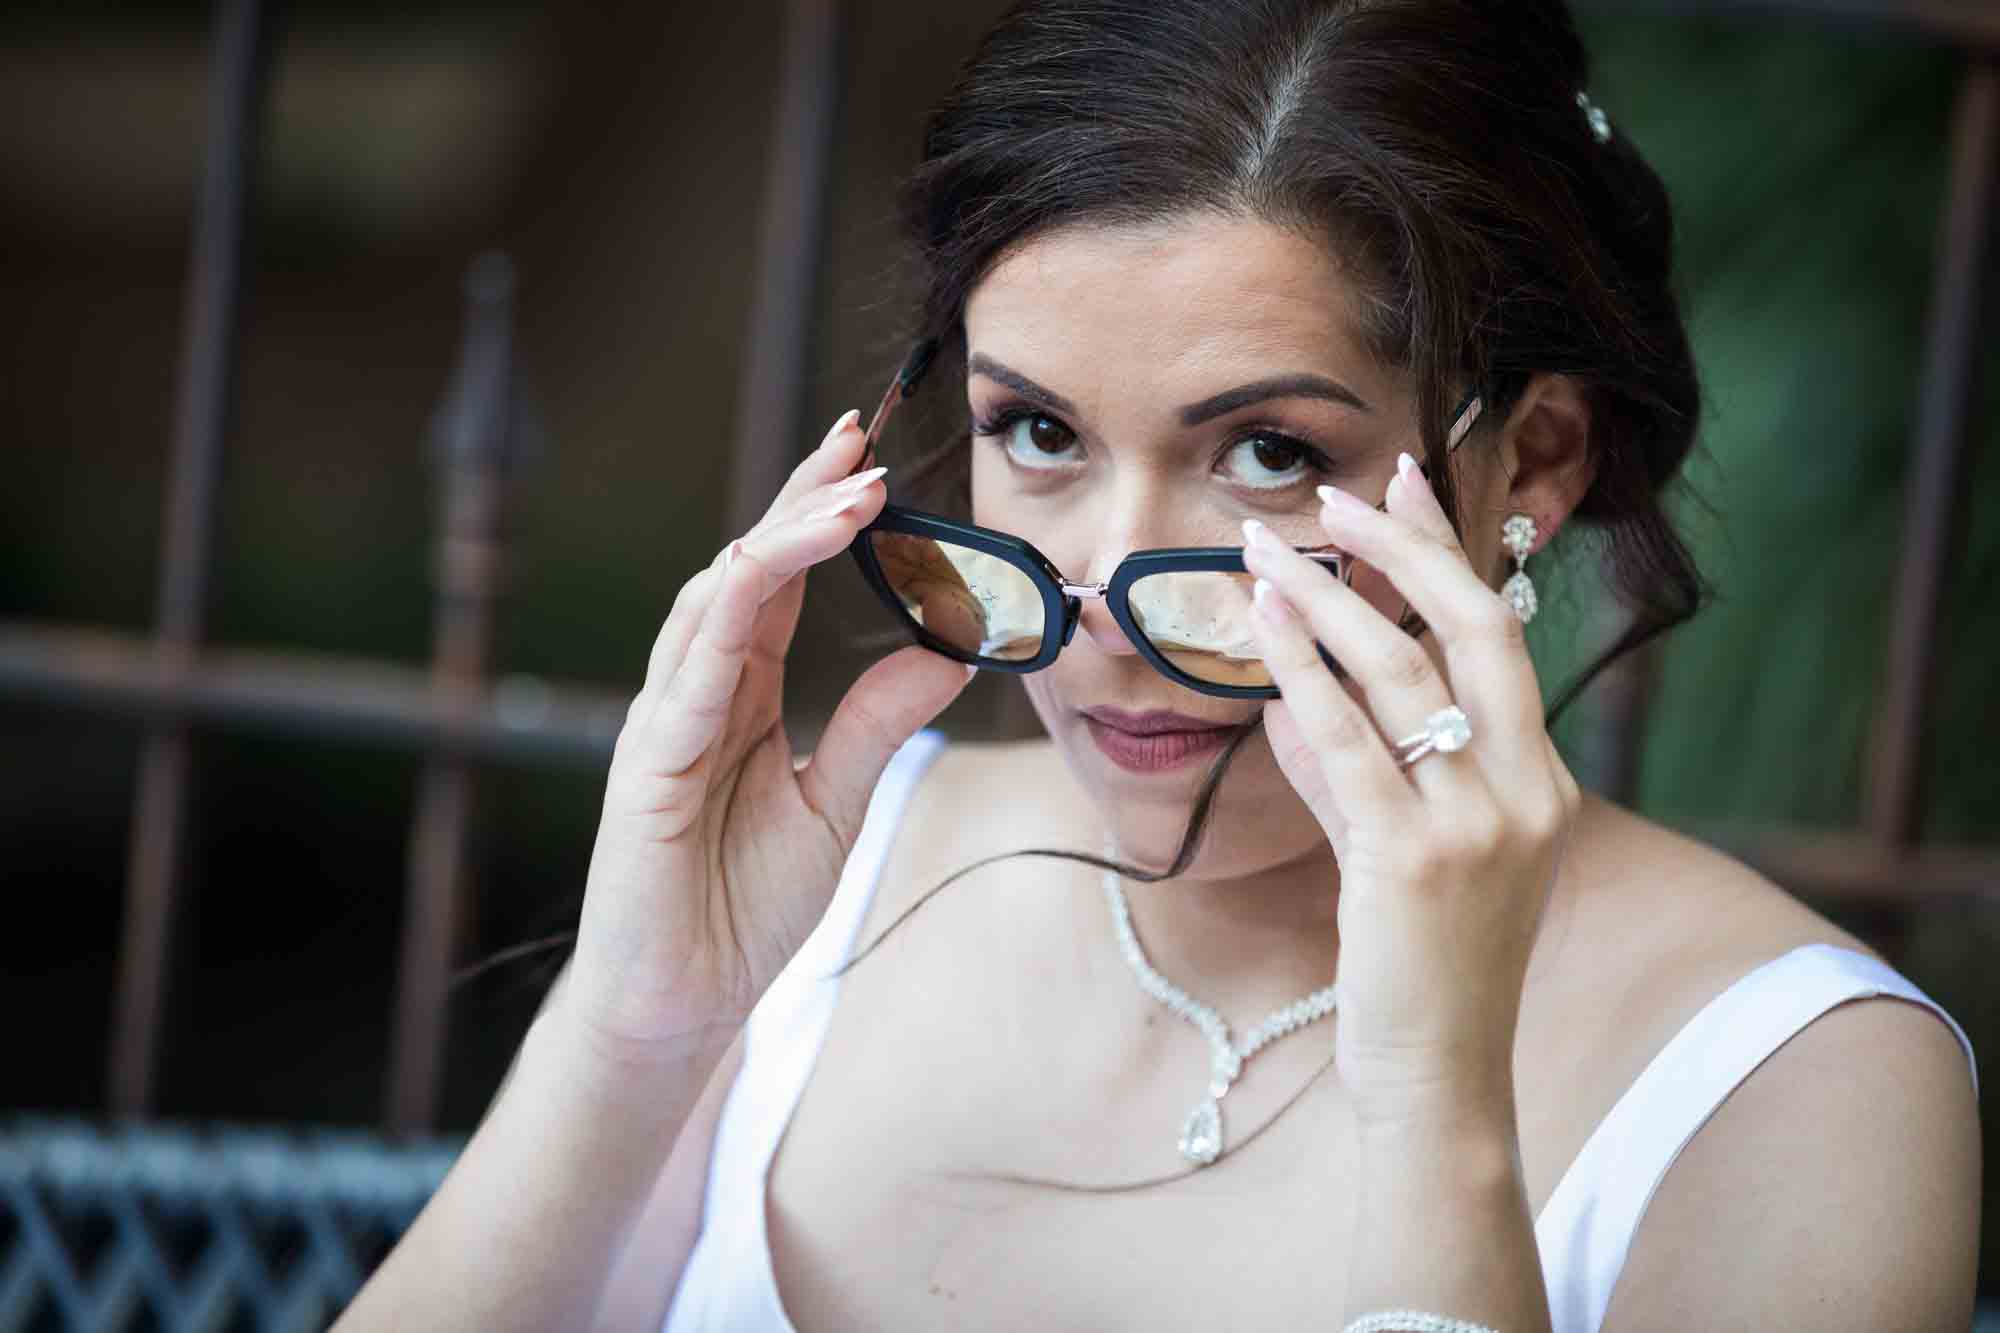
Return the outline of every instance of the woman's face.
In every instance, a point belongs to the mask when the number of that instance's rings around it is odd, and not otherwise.
[[[1158,547],[1242,544],[1241,520],[1252,515],[1297,546],[1324,546],[1315,487],[1332,484],[1375,504],[1383,498],[1400,450],[1420,453],[1408,376],[1372,357],[1356,333],[1359,292],[1320,242],[1252,218],[1201,214],[1152,225],[1060,230],[1025,245],[996,266],[973,293],[966,311],[974,521],[1030,540],[1073,582],[1101,583],[1128,552]],[[1078,633],[1051,668],[1021,677],[1042,722],[1130,858],[1162,865],[1177,848],[1195,791],[1216,756],[1218,735],[1185,729],[1242,723],[1256,715],[1262,701],[1215,698],[1177,686],[1140,658],[1100,601],[1085,600]],[[1323,832],[1284,780],[1260,731],[1238,755],[1224,783],[1197,876],[1236,876],[1290,860],[1323,844]],[[1469,457],[1455,475],[1474,506],[1487,472]],[[1141,735],[1159,725],[1183,730],[1178,738]]]

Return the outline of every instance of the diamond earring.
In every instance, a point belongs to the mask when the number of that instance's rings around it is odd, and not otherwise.
[[[1524,513],[1513,513],[1502,524],[1502,541],[1515,563],[1515,571],[1501,587],[1501,594],[1511,605],[1523,623],[1531,621],[1538,608],[1536,591],[1525,571],[1525,560],[1538,535],[1538,528],[1532,517]]]

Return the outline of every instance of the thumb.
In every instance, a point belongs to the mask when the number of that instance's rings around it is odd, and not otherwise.
[[[958,696],[974,673],[964,665],[920,646],[901,649],[873,665],[850,687],[832,716],[810,760],[799,774],[800,789],[808,803],[828,819],[844,838],[851,840],[858,832],[875,787],[891,756],[914,734]]]

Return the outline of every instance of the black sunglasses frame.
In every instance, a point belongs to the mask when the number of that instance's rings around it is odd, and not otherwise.
[[[1114,619],[1143,658],[1166,677],[1192,690],[1219,697],[1269,699],[1281,696],[1277,686],[1227,686],[1202,680],[1173,665],[1152,643],[1131,612],[1128,595],[1134,582],[1149,575],[1181,571],[1246,573],[1240,547],[1167,548],[1128,553],[1103,586],[1070,584],[1048,558],[1023,538],[889,503],[853,540],[849,548],[866,581],[922,646],[981,669],[1024,674],[1048,668],[1075,634],[1084,596],[1102,597]],[[912,617],[884,573],[869,538],[876,531],[951,541],[998,557],[1024,572],[1043,597],[1044,631],[1041,648],[1033,658],[1015,662],[967,654],[928,631]],[[855,473],[873,465],[878,440],[896,406],[915,392],[939,351],[940,341],[927,338],[914,346],[880,401],[866,431],[866,443]],[[1454,411],[1446,451],[1455,451],[1481,415],[1483,396],[1475,386]],[[1351,586],[1352,563],[1339,551],[1295,547],[1311,558],[1329,563],[1337,577]],[[1423,621],[1407,606],[1398,626],[1414,634],[1422,631]],[[1323,645],[1314,644],[1321,658],[1336,675],[1344,674]]]
[[[1192,690],[1220,697],[1262,699],[1280,697],[1276,686],[1235,686],[1206,681],[1177,667],[1154,645],[1131,611],[1129,595],[1133,585],[1145,577],[1176,572],[1246,573],[1241,547],[1167,548],[1128,553],[1102,586],[1069,583],[1046,556],[1021,537],[889,504],[855,537],[850,549],[866,581],[923,646],[951,658],[987,670],[1024,674],[1048,668],[1074,636],[1085,597],[1102,597],[1111,616],[1136,649],[1159,673]],[[930,632],[912,617],[881,566],[869,534],[885,532],[957,544],[1000,558],[1027,577],[1042,597],[1043,633],[1040,647],[1033,657],[1012,661],[970,654]],[[1305,551],[1311,557],[1332,564],[1337,575],[1344,571],[1345,559],[1335,551]],[[1321,655],[1330,667],[1334,664],[1322,648]]]

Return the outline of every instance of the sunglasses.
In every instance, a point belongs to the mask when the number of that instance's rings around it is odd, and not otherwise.
[[[850,548],[864,578],[920,645],[981,669],[1027,674],[1050,666],[1075,633],[1084,600],[1099,599],[1139,654],[1167,679],[1199,693],[1228,698],[1275,698],[1280,693],[1256,648],[1249,620],[1254,577],[1244,568],[1242,547],[1176,547],[1129,553],[1102,584],[1074,583],[1029,542],[1017,536],[890,503],[856,535]],[[1410,632],[1421,632],[1422,623],[1381,572],[1332,547],[1298,548]],[[913,350],[884,394],[866,431],[866,444],[855,472],[872,466],[880,437],[897,405],[917,390],[939,347],[928,339]],[[1456,450],[1480,415],[1483,402],[1475,389],[1454,410],[1446,451]],[[1321,648],[1321,657],[1338,673],[1334,660]]]

